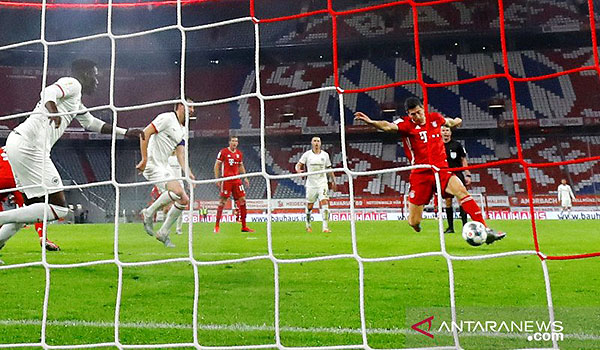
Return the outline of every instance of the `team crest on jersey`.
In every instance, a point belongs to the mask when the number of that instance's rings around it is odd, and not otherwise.
[[[438,122],[434,121],[433,120],[432,125],[435,129],[437,127],[437,123]]]
[[[457,157],[457,153],[453,151],[452,152],[451,150],[450,155],[452,159],[456,159]]]

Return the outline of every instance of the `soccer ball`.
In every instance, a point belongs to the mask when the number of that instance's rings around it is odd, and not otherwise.
[[[481,245],[486,242],[487,237],[487,233],[485,225],[480,222],[472,221],[467,223],[467,224],[463,226],[462,235],[467,243],[473,246],[477,246]]]

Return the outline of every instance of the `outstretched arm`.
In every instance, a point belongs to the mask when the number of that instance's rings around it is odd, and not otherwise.
[[[359,120],[364,122],[369,125],[379,130],[386,132],[397,132],[399,127],[395,124],[387,121],[381,120],[373,120],[365,114],[361,112],[357,112],[353,115],[355,116],[355,120]]]
[[[446,121],[444,125],[449,127],[451,128],[458,127],[462,125],[462,119],[460,118],[445,118]]]

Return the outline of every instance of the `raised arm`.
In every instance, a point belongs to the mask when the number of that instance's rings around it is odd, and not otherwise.
[[[386,132],[397,132],[399,127],[395,124],[387,121],[381,120],[373,120],[365,114],[361,112],[357,112],[353,115],[355,116],[355,120],[359,120],[379,130]]]

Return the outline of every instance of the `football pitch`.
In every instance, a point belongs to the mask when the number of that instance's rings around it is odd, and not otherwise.
[[[292,347],[362,345],[359,284],[359,263],[353,257],[305,262],[282,261],[353,253],[350,222],[332,222],[330,234],[320,233],[320,223],[314,223],[314,233],[305,233],[303,223],[272,223],[272,252],[282,263],[275,264],[267,258],[247,261],[198,266],[198,343],[203,346],[244,346],[275,343],[275,275],[277,270],[279,293],[279,324],[281,345]],[[401,348],[454,346],[454,337],[441,326],[450,320],[450,294],[449,265],[442,255],[364,263],[364,312],[368,345],[373,348]],[[528,322],[550,322],[543,268],[538,256],[525,254],[480,260],[452,260],[457,321],[513,324],[508,332],[464,327],[458,336],[463,349],[504,349],[552,347],[552,341],[528,341],[529,328],[517,329]],[[194,343],[193,316],[195,288],[194,266],[187,261],[139,266],[123,266],[118,339],[123,345]],[[52,268],[45,343],[52,345],[110,343],[115,341],[115,312],[119,283],[119,267],[113,263],[65,269]],[[575,260],[547,261],[555,318],[561,324],[564,339],[557,342],[561,349],[600,349],[600,257]],[[0,270],[0,344],[40,343],[46,272],[42,266]],[[362,258],[371,259],[441,251],[437,221],[425,220],[422,233],[414,233],[405,222],[356,222],[356,249]],[[265,223],[251,225],[257,233],[241,234],[239,224],[223,224],[219,234],[212,234],[212,225],[201,223],[193,226],[193,258],[202,262],[238,259],[269,255]],[[70,264],[114,259],[114,226],[110,224],[50,225],[49,236],[64,250],[46,254],[49,264]],[[600,252],[600,228],[597,221],[537,221],[540,250],[547,255],[564,255]],[[171,236],[176,248],[168,249],[144,232],[141,224],[120,224],[118,248],[120,262],[128,263],[189,257],[188,234]],[[531,221],[489,221],[490,226],[508,232],[507,238],[488,246],[470,247],[458,233],[444,235],[447,252],[453,256],[487,255],[515,251],[534,251]],[[0,252],[0,258],[8,264],[41,261],[41,252],[35,231],[24,228]],[[412,330],[411,325],[432,316],[431,338]],[[418,328],[428,331],[427,322]]]

